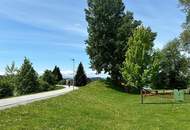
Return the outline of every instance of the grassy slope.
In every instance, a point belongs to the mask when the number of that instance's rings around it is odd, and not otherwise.
[[[5,130],[3,129],[12,130],[30,129],[43,130],[61,129],[74,130],[74,129],[81,130],[91,130],[95,129],[100,130],[107,130],[111,129],[120,130],[120,129],[127,130],[190,130],[190,104],[147,104],[143,105],[139,104],[139,96],[135,95],[129,95],[115,90],[110,88],[110,86],[103,81],[97,81],[85,87],[79,90],[66,95],[44,101],[37,102],[24,106],[22,106],[3,111],[0,112],[0,130]]]

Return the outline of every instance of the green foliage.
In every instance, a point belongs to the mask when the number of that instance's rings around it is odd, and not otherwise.
[[[16,95],[17,81],[17,75],[8,75],[4,77],[3,80],[4,80],[8,83],[9,83],[10,86],[13,92],[13,95]]]
[[[48,82],[41,80],[39,80],[39,92],[47,91],[51,90],[52,87],[51,86]]]
[[[91,67],[97,71],[99,73],[103,71],[103,72],[108,73],[111,77],[112,79],[116,81],[121,80],[122,77],[120,71],[119,71],[122,64],[125,58],[125,54],[127,49],[127,45],[128,39],[132,34],[133,29],[137,27],[140,23],[139,21],[135,21],[131,12],[124,13],[125,8],[124,3],[120,0],[88,0],[88,8],[85,10],[86,14],[86,19],[88,23],[88,30],[89,36],[87,42],[86,40],[87,46],[87,52],[90,58]]]
[[[66,85],[66,80],[64,79],[58,82],[60,83],[57,84],[62,85]]]
[[[164,75],[162,76],[161,77],[162,73],[160,73],[161,68],[161,64],[162,60],[164,57],[163,53],[159,50],[156,51],[154,51],[154,52],[151,59],[152,60],[149,68],[145,70],[144,77],[143,76],[144,83],[146,83],[148,85],[152,88],[156,89],[160,89],[165,87],[165,84],[161,81],[164,81],[164,77],[165,79]]]
[[[16,66],[15,67],[15,62],[11,62],[13,63],[9,66],[7,65],[5,69],[6,72],[4,73],[9,76],[13,76],[16,75],[16,74],[18,70]]]
[[[19,70],[16,67],[14,62],[9,66],[6,67],[6,75],[0,78],[0,98],[1,98],[14,95],[21,95],[34,93],[39,92],[47,91],[52,90],[59,89],[59,88],[55,86],[55,84],[62,81],[62,83],[64,82],[59,68],[56,65],[53,72],[46,70],[43,76],[39,78],[38,79],[38,75],[34,69],[31,62],[30,63],[29,59],[25,58],[24,61],[24,62]]]
[[[51,85],[55,85],[56,83],[57,82],[55,77],[51,70],[46,70],[43,75],[42,77],[43,81],[45,81]]]
[[[13,96],[13,88],[9,82],[9,81],[4,78],[3,78],[1,79],[0,80],[0,98],[3,98]]]
[[[20,95],[24,94],[28,94],[38,92],[39,86],[39,84],[37,80],[38,80],[38,76],[32,65],[33,64],[29,61],[30,60],[26,58],[25,57],[24,62],[21,67],[19,71],[18,70],[17,83],[16,90],[18,95],[19,93]]]
[[[182,8],[183,8],[183,12],[184,11],[186,16],[186,20],[184,24],[183,25],[183,26],[185,30],[184,32],[186,32],[190,31],[190,0],[179,0],[180,3]]]
[[[55,66],[55,67],[52,73],[54,75],[56,82],[57,83],[62,80],[63,80],[62,74],[61,73],[59,67]]]
[[[186,9],[190,9],[190,0],[179,0],[182,5],[186,6]]]
[[[11,62],[13,63],[9,66],[9,65],[6,66],[5,71],[5,75],[4,79],[8,82],[10,83],[8,84],[10,84],[14,94],[17,84],[17,77],[18,69],[15,64],[15,62]]]
[[[181,33],[180,38],[181,42],[180,40],[182,48],[185,52],[186,52],[190,53],[190,29],[186,29]]]
[[[82,63],[80,63],[78,67],[77,72],[74,78],[75,87],[76,86],[85,86],[87,83],[87,77],[84,70]]]
[[[183,8],[183,10],[186,14],[187,15],[186,20],[186,24],[189,24],[190,20],[190,0],[179,0],[180,3]]]
[[[185,56],[181,54],[180,47],[180,43],[178,39],[174,39],[173,41],[169,42],[161,52],[163,56],[160,60],[159,66],[160,66],[158,70],[157,69],[157,74],[155,78],[155,80],[153,80],[154,85],[156,88],[165,89],[174,89],[174,88],[178,89],[187,88],[190,74],[189,71],[189,59]]]
[[[190,0],[179,0],[180,3],[182,7],[184,12],[185,12],[186,18],[186,20],[184,24],[183,23],[184,30],[181,34],[180,36],[181,44],[184,50],[185,51],[189,53],[190,53]]]
[[[2,111],[0,111],[0,126],[1,130],[30,130],[34,129],[39,130],[102,130],[189,130],[189,124],[190,116],[188,116],[189,112],[190,114],[189,103],[177,104],[166,103],[152,104],[145,104],[143,105],[139,103],[139,95],[135,95],[127,94],[114,89],[118,87],[104,81],[97,81],[89,84],[89,85],[69,94],[68,94],[50,99],[36,102],[26,105],[17,107]],[[151,97],[146,100],[147,102],[158,101],[158,97],[154,96],[148,96]]]
[[[142,26],[140,27],[138,27],[135,31],[134,29],[133,35],[134,36],[130,37],[128,45],[129,45],[128,51],[126,53],[126,58],[124,63],[123,64],[122,73],[123,77],[126,81],[128,86],[132,86],[140,88],[145,86],[144,80],[144,76],[147,74],[146,70],[150,67],[151,61],[152,52],[153,42],[156,36],[156,34],[152,32],[150,28],[146,28]]]

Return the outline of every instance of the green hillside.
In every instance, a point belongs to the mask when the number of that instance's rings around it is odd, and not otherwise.
[[[140,97],[137,95],[130,95],[114,89],[108,82],[104,81],[96,81],[74,92],[58,97],[44,101],[37,102],[24,106],[13,108],[0,112],[0,129],[3,130],[45,130],[87,130],[190,130],[189,123],[190,119],[189,115],[190,111],[190,104],[140,104]]]

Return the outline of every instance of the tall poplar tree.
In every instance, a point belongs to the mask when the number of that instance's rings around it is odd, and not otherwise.
[[[135,21],[133,17],[133,14],[129,12],[126,13],[124,12],[125,8],[124,3],[120,0],[88,0],[88,7],[85,11],[86,13],[86,19],[88,23],[88,30],[89,36],[87,42],[86,40],[87,47],[86,49],[88,54],[90,58],[91,67],[99,73],[104,72],[109,74],[114,81],[117,81],[121,79],[121,77],[120,68],[125,58],[124,56],[127,49],[127,44],[129,36],[131,36],[132,32],[133,29],[137,27],[140,23],[139,21]]]

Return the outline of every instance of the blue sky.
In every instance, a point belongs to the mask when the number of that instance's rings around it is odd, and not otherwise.
[[[86,0],[1,0],[0,3],[0,74],[3,74],[5,66],[15,60],[17,67],[21,65],[25,56],[31,60],[36,70],[41,74],[46,69],[52,69],[56,64],[60,67],[65,77],[66,77],[72,74],[72,63],[71,59],[75,57],[77,65],[81,61],[83,62],[86,72],[90,76],[96,76],[89,67],[89,60],[85,50],[85,46],[84,42],[87,38],[88,35],[86,30],[87,26],[85,19],[84,9],[86,6]],[[158,0],[125,0],[126,9],[134,12],[135,18],[143,21],[144,25],[151,27],[153,31],[159,33],[155,42],[155,46],[161,48],[168,41],[179,35],[181,31],[181,25],[185,19],[185,17],[178,7],[178,0],[168,0],[164,1]]]

